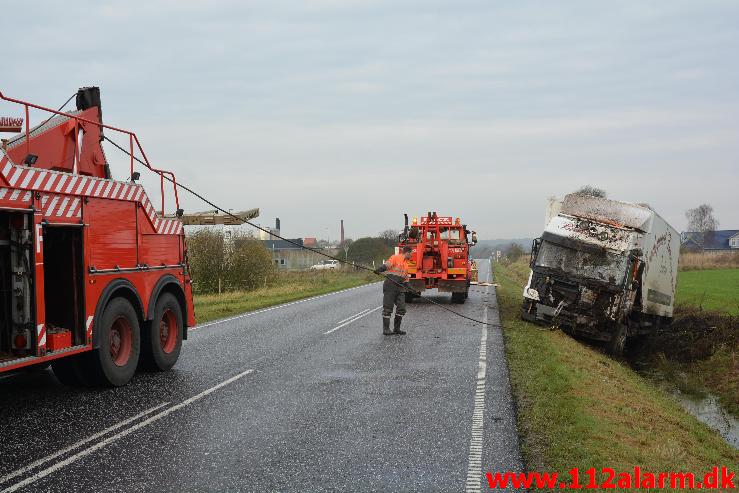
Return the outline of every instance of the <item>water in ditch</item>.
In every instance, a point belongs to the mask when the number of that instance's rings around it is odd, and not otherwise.
[[[683,394],[675,394],[684,409],[693,415],[700,421],[716,431],[734,448],[739,449],[739,420],[733,416],[722,407],[717,397],[710,394],[703,398],[697,398]]]

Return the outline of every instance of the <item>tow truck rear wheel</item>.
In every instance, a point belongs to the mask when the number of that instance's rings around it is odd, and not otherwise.
[[[145,328],[142,346],[142,366],[146,369],[154,371],[166,371],[172,368],[178,359],[181,350],[183,331],[183,314],[179,303],[173,294],[166,292],[161,295],[157,301],[151,323]]]
[[[111,386],[121,386],[127,384],[133,376],[138,365],[141,342],[138,316],[130,302],[124,298],[113,298],[108,304],[103,312],[99,326],[100,333],[99,348],[90,353],[90,365],[102,385]]]
[[[453,291],[451,301],[452,299],[452,303],[460,304],[464,304],[466,299],[466,293],[464,292],[454,292]]]
[[[405,302],[408,303],[413,303],[416,297],[416,295],[412,293],[405,293]]]

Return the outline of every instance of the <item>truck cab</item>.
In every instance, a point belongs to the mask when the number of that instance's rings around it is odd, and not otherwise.
[[[631,204],[594,197],[584,197],[572,194],[565,197],[560,211],[550,217],[542,236],[534,240],[530,262],[531,272],[523,293],[522,319],[561,328],[572,334],[608,343],[612,352],[621,353],[628,338],[648,333],[661,323],[671,320],[680,237],[654,211],[643,205]]]

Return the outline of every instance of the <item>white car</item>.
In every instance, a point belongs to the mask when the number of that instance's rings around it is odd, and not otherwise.
[[[315,265],[311,266],[309,270],[319,270],[334,269],[338,269],[340,265],[339,261],[335,260],[324,260]]]

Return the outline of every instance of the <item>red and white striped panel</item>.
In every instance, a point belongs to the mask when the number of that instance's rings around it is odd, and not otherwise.
[[[181,222],[175,219],[161,218],[152,205],[147,195],[145,193],[141,201],[142,206],[147,216],[154,226],[157,231],[162,234],[181,234],[183,230],[183,226]]]
[[[161,218],[152,205],[142,186],[138,184],[98,178],[14,165],[4,154],[0,160],[0,172],[12,188],[0,188],[0,199],[9,194],[13,196],[13,200],[17,200],[23,189],[75,196],[83,196],[140,202],[155,230],[160,234],[182,234],[183,224],[177,219]],[[61,197],[55,202],[56,195],[44,195],[48,199],[42,205],[45,215],[51,215],[71,217],[80,217],[80,208],[81,200],[77,197]],[[27,191],[22,200],[30,200],[30,191]]]
[[[41,200],[41,209],[45,217],[56,216],[56,217],[79,218],[81,217],[81,208],[82,200],[80,197],[57,195],[42,195]]]
[[[30,203],[31,196],[31,192],[17,189],[0,188],[0,200],[8,200],[14,202],[23,202],[23,204],[19,204],[19,206],[26,206],[29,201]]]
[[[44,324],[38,324],[37,327],[37,337],[38,345],[41,346],[45,346],[46,344],[46,329]]]

